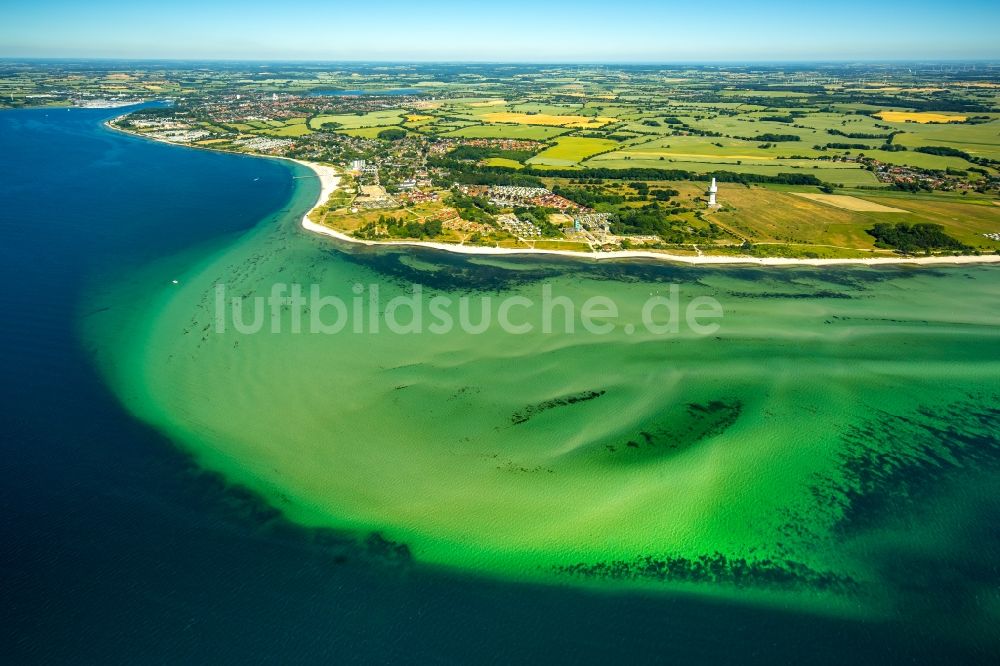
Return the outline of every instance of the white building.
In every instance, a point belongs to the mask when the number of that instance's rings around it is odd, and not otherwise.
[[[718,188],[715,177],[713,177],[711,183],[710,187],[708,189],[709,198],[708,207],[718,207],[717,196]]]

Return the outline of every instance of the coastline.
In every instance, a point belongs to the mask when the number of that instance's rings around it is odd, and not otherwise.
[[[357,506],[355,496],[347,494],[340,496],[329,496],[330,508],[325,513],[316,508],[316,514],[310,513],[310,509],[319,503],[307,491],[293,492],[295,485],[291,489],[283,485],[290,478],[301,479],[304,484],[308,477],[292,477],[292,471],[277,477],[265,476],[270,468],[264,464],[255,468],[256,461],[263,457],[259,451],[250,447],[242,448],[235,447],[241,441],[256,441],[251,438],[241,437],[234,442],[234,448],[211,453],[209,449],[218,446],[219,437],[218,433],[224,431],[225,424],[253,418],[259,413],[260,421],[253,421],[254,427],[247,428],[244,432],[252,433],[258,423],[262,426],[271,421],[275,421],[274,415],[278,414],[282,417],[276,421],[286,424],[313,423],[311,414],[323,414],[325,419],[316,429],[295,433],[296,442],[300,441],[306,444],[311,441],[319,442],[339,428],[362,441],[368,440],[377,441],[374,437],[362,436],[370,432],[392,432],[395,428],[389,427],[382,429],[375,427],[370,430],[359,430],[364,434],[355,435],[356,422],[380,422],[385,416],[379,417],[377,407],[381,404],[379,396],[392,395],[392,399],[402,395],[404,400],[411,400],[411,394],[416,394],[419,386],[428,386],[443,387],[436,401],[432,393],[424,404],[429,405],[428,412],[438,403],[443,402],[450,389],[458,390],[460,387],[470,385],[474,378],[485,372],[479,362],[475,364],[464,364],[468,369],[468,375],[462,375],[464,365],[451,362],[446,357],[444,363],[434,364],[433,360],[441,358],[441,351],[435,348],[427,349],[424,345],[428,344],[425,339],[417,338],[412,341],[412,346],[405,346],[398,350],[392,348],[398,343],[390,338],[383,346],[370,349],[362,345],[345,348],[339,344],[333,345],[323,341],[322,336],[301,336],[288,339],[285,345],[275,341],[275,335],[256,336],[269,346],[263,347],[254,347],[245,338],[240,344],[238,349],[231,345],[231,339],[221,341],[215,336],[209,336],[212,340],[206,345],[199,345],[196,335],[180,335],[180,326],[186,326],[190,313],[195,311],[200,295],[209,291],[214,283],[220,280],[232,284],[241,273],[239,269],[249,266],[249,261],[257,261],[255,257],[261,254],[262,248],[275,247],[274,253],[267,252],[263,256],[270,256],[268,265],[259,267],[254,262],[253,269],[263,271],[252,276],[243,275],[241,284],[260,284],[259,275],[283,275],[277,269],[288,270],[284,275],[311,275],[310,265],[314,266],[318,280],[323,280],[323,284],[338,285],[338,289],[348,289],[351,282],[347,279],[354,276],[359,265],[363,266],[369,262],[363,260],[360,264],[345,259],[344,251],[350,252],[350,247],[328,242],[317,241],[308,234],[317,232],[307,228],[308,216],[301,220],[305,233],[295,229],[304,210],[314,211],[319,206],[324,204],[337,187],[343,186],[344,181],[338,177],[338,172],[334,167],[295,160],[311,171],[293,167],[293,175],[300,180],[310,180],[314,173],[319,180],[315,191],[312,184],[301,183],[297,194],[293,189],[292,200],[295,205],[286,207],[290,212],[281,211],[280,221],[266,221],[256,224],[247,231],[241,233],[234,243],[225,242],[223,253],[212,259],[213,265],[193,266],[190,274],[180,275],[182,287],[171,287],[168,283],[163,293],[169,293],[171,300],[177,300],[171,309],[174,314],[164,314],[168,309],[161,304],[151,302],[143,306],[157,313],[157,318],[142,323],[144,328],[142,335],[129,335],[130,331],[122,329],[118,333],[124,337],[132,338],[129,345],[108,344],[109,337],[94,337],[94,346],[98,346],[102,349],[112,349],[119,360],[119,364],[126,364],[129,368],[128,382],[118,386],[115,392],[124,398],[130,397],[139,404],[143,411],[136,414],[142,421],[149,422],[194,456],[199,466],[207,469],[214,470],[234,484],[243,485],[259,491],[270,507],[275,507],[286,513],[292,521],[302,524],[310,524],[328,528],[332,521],[341,519],[351,509]],[[352,530],[364,535],[367,530],[377,531],[393,542],[407,544],[419,566],[432,566],[450,571],[455,570],[486,578],[507,579],[529,582],[533,584],[564,585],[568,587],[584,587],[618,593],[622,590],[633,590],[638,594],[656,594],[662,590],[653,582],[636,581],[620,583],[616,580],[590,579],[583,576],[568,576],[556,577],[547,575],[546,560],[540,559],[536,561],[527,556],[523,560],[503,559],[499,556],[482,555],[474,541],[470,546],[469,539],[456,539],[458,545],[447,540],[439,545],[416,528],[412,533],[406,530],[413,520],[421,517],[420,512],[416,512],[416,517],[409,515],[393,520],[386,519],[382,522],[363,522],[356,525],[335,523],[334,529],[341,527],[346,530]],[[862,609],[860,602],[851,597],[841,600],[834,596],[825,595],[819,596],[815,593],[806,593],[799,596],[794,592],[783,593],[775,592],[772,597],[767,597],[767,592],[757,592],[755,588],[750,589],[738,588],[729,593],[734,601],[748,604],[760,602],[787,608],[801,604],[802,608],[814,612],[817,607],[825,611],[833,607],[837,608],[836,613],[849,618],[857,617],[852,614],[871,613],[874,622],[878,616],[875,610]],[[545,358],[541,353],[551,353],[551,349],[543,349],[534,354],[526,353],[525,349],[531,350],[531,344],[525,345],[522,338],[514,338],[510,345],[499,350],[493,348],[493,343],[482,345],[497,361],[497,368],[510,363],[509,358],[519,359],[518,353],[522,355],[517,366],[527,368],[528,375],[521,378],[522,384],[534,388],[540,377],[548,375]],[[185,398],[183,406],[198,404],[205,406],[208,414],[209,407],[217,400],[216,396],[223,395],[227,385],[238,388],[239,394],[238,401],[234,395],[221,403],[234,406],[230,415],[223,412],[220,419],[211,423],[194,417],[187,409],[178,409],[175,399],[193,388],[191,384],[176,379],[186,376],[191,377],[194,371],[196,377],[212,377],[215,383],[203,388],[200,382],[194,382],[196,389],[204,392],[189,399]],[[789,326],[789,330],[795,330],[807,340],[817,336],[830,335],[824,328],[821,319],[813,316],[815,312],[802,301],[797,302],[794,307],[784,308],[781,301],[765,301],[768,307],[774,308],[770,312],[780,314],[789,313],[815,325],[814,328]],[[634,345],[635,352],[634,356],[615,357],[607,358],[608,354],[605,347],[600,347],[597,355],[588,357],[584,356],[581,360],[601,358],[608,368],[616,367],[625,368],[626,378],[633,361],[639,369],[647,365],[646,351],[651,345]],[[153,366],[149,355],[135,357],[119,356],[125,350],[135,350],[138,355],[152,349],[156,350],[155,355],[162,359],[177,358],[192,359],[185,363],[186,367],[195,369],[180,373],[172,369],[173,374],[155,384],[149,379],[167,372],[167,364]],[[352,400],[375,406],[368,414],[348,411],[341,416],[336,413],[344,410],[330,409],[327,397],[335,392],[330,389],[338,386],[341,392],[352,395]],[[275,449],[289,448],[297,454],[286,458],[291,466],[298,459],[309,459],[310,448],[300,449],[298,445],[285,447],[285,438],[294,436],[289,432],[279,432],[277,436],[271,435],[270,439],[282,445]],[[928,276],[928,280],[939,281],[947,280],[953,283],[959,283],[959,289],[965,281],[964,274],[968,270],[935,271],[929,270],[922,272]],[[671,356],[689,358],[695,363],[719,353],[718,349],[709,348],[705,349],[706,356],[698,360],[698,345],[690,348],[696,351],[688,352],[683,348],[680,354],[675,354],[673,348],[666,350]],[[350,373],[362,378],[356,386],[365,386],[365,392],[358,395],[351,390],[345,391],[338,376]],[[671,584],[662,589],[663,594],[678,594],[705,595],[704,587],[679,585],[680,591]],[[471,495],[497,495],[489,492],[492,488],[488,485],[479,485],[479,479],[471,474],[460,476],[456,474],[448,474],[453,478],[471,478],[469,484],[475,491]],[[380,365],[394,368],[401,367],[401,363],[411,363],[415,361],[424,362],[428,365],[418,365],[415,370],[408,367],[404,370],[390,373],[378,370]],[[868,308],[869,301],[860,299],[850,300],[833,301],[832,307],[843,307],[854,303],[863,311]],[[125,286],[135,288],[137,298],[145,303],[147,281],[136,281]],[[635,489],[644,487],[639,484],[628,483],[631,492],[620,495],[619,502],[631,502],[635,496],[642,494]],[[526,402],[530,399],[519,394],[506,397],[516,403],[506,410],[497,410],[502,418],[506,418],[508,413],[517,406],[516,401]],[[374,477],[372,473],[366,474],[363,467],[361,472],[351,471],[352,476],[360,480],[363,495],[366,481]],[[331,464],[343,469],[349,469],[361,461],[356,459],[340,462],[336,459],[329,459]],[[593,555],[585,554],[577,558],[582,562],[599,561],[605,555],[595,549]],[[758,275],[753,275],[757,271],[749,270],[749,278],[742,275],[742,270],[733,275],[748,281],[766,278],[765,270]],[[523,474],[515,475],[509,482],[515,489],[521,484],[527,485],[523,478],[528,477],[530,483],[534,477]],[[470,427],[466,424],[476,422],[472,418],[465,424],[453,428],[455,436],[447,439],[456,439]],[[723,271],[728,274],[732,269],[717,268],[713,269],[708,267],[699,273],[706,276],[716,275]],[[237,370],[248,366],[255,369],[250,379],[266,379],[267,381],[253,382]],[[354,359],[370,357],[376,360],[365,362],[369,369],[354,366]],[[790,276],[794,273],[777,269],[769,273],[776,279],[781,280],[783,275]],[[502,480],[512,476],[507,474],[496,475],[489,463],[484,477],[499,476]],[[560,390],[565,391],[566,377],[555,376],[552,386],[564,385]],[[464,340],[460,339],[447,345],[453,349],[466,349]],[[180,340],[184,347],[178,347],[176,351],[164,343],[169,340]],[[488,396],[492,399],[475,399],[479,404],[488,405],[497,404],[494,396]],[[825,419],[813,417],[812,421],[817,427],[817,431],[825,425]],[[403,382],[418,384],[410,389],[401,391],[396,389]],[[539,571],[537,579],[530,579],[520,571]],[[116,308],[108,311],[116,315],[120,312],[129,314],[130,308]],[[617,551],[612,551],[608,557],[620,557],[626,562],[629,554],[622,555]],[[923,287],[923,279],[916,281],[901,280],[914,284],[914,289]],[[403,403],[411,414],[418,411],[413,403]],[[177,426],[178,421],[182,424],[194,422],[197,426],[186,430],[181,426]],[[616,471],[615,465],[609,465],[603,472],[609,476]],[[406,461],[408,453],[407,447],[402,446],[400,458]],[[546,388],[539,391],[540,395],[550,394],[554,390],[543,384]],[[567,410],[567,420],[571,422],[579,418]],[[446,515],[449,520],[460,520],[467,514],[459,513],[455,518]],[[154,339],[149,333],[159,329],[164,332]],[[723,501],[710,494],[705,502]],[[276,400],[269,394],[273,391],[282,395],[282,399]],[[448,451],[442,460],[459,457]],[[888,319],[898,318],[892,311],[883,315]],[[765,364],[773,364],[781,361],[772,356]],[[265,242],[271,238],[283,241],[269,245]],[[622,284],[623,293],[631,288],[626,281]],[[410,255],[413,250],[400,250],[402,256]],[[725,588],[720,594],[724,599],[728,599],[726,592],[729,588]],[[588,382],[588,370],[582,374],[584,382]],[[806,293],[815,288],[810,285],[803,288]],[[502,383],[494,383],[501,385],[501,390],[495,395],[503,397]],[[651,405],[660,404],[660,400],[649,400]],[[391,488],[398,485],[389,481],[385,485]],[[413,432],[424,432],[423,428],[415,427]],[[446,259],[448,255],[433,255],[440,259]],[[453,293],[461,293],[460,286],[453,289]],[[634,402],[640,402],[643,398],[640,393]],[[410,470],[404,470],[414,477],[419,476]],[[581,483],[583,488],[590,489],[589,483]],[[557,552],[552,561],[558,563],[556,558],[562,556]],[[203,430],[206,435],[203,440],[198,435]],[[831,408],[831,413],[838,414],[843,412]],[[191,159],[197,158],[198,154],[187,154]],[[694,548],[690,557],[695,557],[698,551]],[[717,287],[710,284],[706,293]],[[650,515],[650,511],[637,512],[643,515]],[[816,275],[822,275],[822,269],[816,269]],[[596,282],[598,289],[603,288],[603,283]],[[639,285],[638,291],[644,292],[644,285]],[[378,460],[376,460],[373,469],[379,469]],[[181,348],[189,351],[187,355],[180,352]],[[314,451],[319,451],[321,456],[324,448],[320,447]],[[641,417],[634,417],[637,422],[642,423]],[[583,471],[588,475],[591,471],[585,467]],[[934,273],[939,273],[947,277],[937,277]],[[606,285],[610,288],[618,288],[618,285]],[[440,418],[432,415],[431,422]],[[537,374],[533,377],[531,373],[537,368]],[[366,251],[359,251],[363,259]],[[579,367],[586,367],[588,363],[581,363]],[[759,505],[747,503],[755,509]],[[398,377],[402,371],[407,377]],[[459,462],[465,468],[469,463]],[[891,273],[898,272],[891,269],[885,269]],[[421,466],[415,464],[414,468],[420,470]],[[259,474],[255,473],[255,469],[262,469]],[[544,475],[534,475],[544,480]],[[410,338],[403,341],[410,345]],[[252,400],[248,405],[243,399]],[[613,266],[616,264],[600,264],[606,266]],[[392,438],[383,436],[383,441]],[[358,456],[369,459],[373,456]],[[700,496],[690,493],[695,499]],[[505,554],[505,549],[496,551]],[[706,536],[706,542],[711,543],[710,539]],[[360,241],[348,237],[347,240]],[[639,387],[649,391],[649,387]],[[686,384],[685,390],[691,390]],[[436,344],[435,339],[429,344]],[[899,393],[910,394],[901,390]],[[916,270],[911,272],[915,274],[919,274]],[[492,524],[487,528],[493,530]],[[602,402],[594,403],[603,406]],[[768,326],[776,325],[769,322]],[[282,177],[279,172],[276,177]],[[983,269],[987,274],[989,269]],[[585,276],[590,271],[584,271]],[[756,314],[751,310],[750,315]],[[837,394],[838,390],[830,393]],[[785,468],[781,465],[774,467]],[[420,353],[427,354],[420,357]],[[731,383],[738,384],[738,380]],[[803,436],[801,430],[798,435]],[[96,344],[103,340],[101,345]],[[523,578],[514,578],[523,575]],[[536,360],[531,362],[533,356]],[[487,446],[478,448],[491,448]],[[311,466],[306,466],[307,471]],[[279,372],[283,374],[271,374]],[[560,412],[552,412],[561,415]],[[289,363],[294,360],[294,364]]]
[[[429,241],[378,241],[359,239],[310,220],[309,215],[326,202],[339,185],[340,179],[334,167],[291,158],[280,158],[295,162],[312,170],[320,181],[322,190],[316,203],[302,218],[302,227],[307,231],[344,241],[369,246],[407,246],[428,248],[462,254],[479,255],[552,255],[582,259],[604,260],[645,259],[700,265],[820,266],[841,265],[961,265],[987,263],[1000,263],[1000,255],[963,255],[920,257],[827,258],[821,259],[775,257],[723,256],[689,256],[638,250],[606,251],[584,253],[567,250],[554,250],[527,248],[504,248],[481,246],[469,246]]]
[[[116,127],[112,123],[116,118],[104,122],[105,126],[124,133],[172,145],[267,159],[276,159],[294,162],[311,170],[320,181],[321,191],[315,204],[302,216],[301,225],[305,231],[351,243],[370,246],[418,247],[469,255],[548,255],[595,261],[645,259],[693,265],[818,266],[851,265],[879,266],[884,265],[959,265],[1000,263],[1000,255],[953,255],[922,257],[822,258],[757,257],[743,256],[690,256],[639,250],[603,251],[585,253],[568,250],[474,246],[415,240],[379,241],[359,239],[308,219],[312,212],[324,205],[339,185],[340,178],[335,167],[289,157],[260,155],[200,146],[194,146],[142,135]]]

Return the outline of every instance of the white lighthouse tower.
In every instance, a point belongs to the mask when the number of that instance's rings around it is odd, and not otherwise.
[[[708,207],[718,207],[716,196],[717,196],[718,189],[715,176],[714,178],[713,176],[710,187],[708,189],[709,198]]]

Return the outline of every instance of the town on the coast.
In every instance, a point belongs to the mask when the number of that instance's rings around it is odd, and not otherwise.
[[[113,120],[113,127],[152,138],[196,147],[294,159],[336,167],[340,180],[336,194],[311,213],[313,222],[350,238],[368,241],[428,241],[455,246],[566,251],[586,253],[638,250],[675,256],[831,259],[995,255],[1000,249],[1000,73],[989,67],[819,65],[811,67],[667,66],[364,66],[316,67],[270,64],[189,72],[164,65],[129,71],[73,70],[73,86],[64,72],[37,71],[27,66],[0,82],[0,99],[6,105],[113,106],[152,101]]]

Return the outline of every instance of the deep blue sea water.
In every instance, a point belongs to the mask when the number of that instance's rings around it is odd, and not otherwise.
[[[985,656],[939,642],[903,624],[858,622],[678,597],[652,597],[511,584],[414,566],[402,567],[323,535],[290,526],[258,502],[198,470],[167,441],[126,414],[102,384],[78,336],[81,298],[88,287],[151,260],[210,242],[222,242],[285,206],[294,191],[290,171],[280,163],[156,144],[103,129],[102,122],[117,110],[21,110],[0,112],[0,344],[2,457],[0,461],[0,661],[7,663],[275,663],[308,662],[509,663],[513,662],[740,663],[965,663]]]

